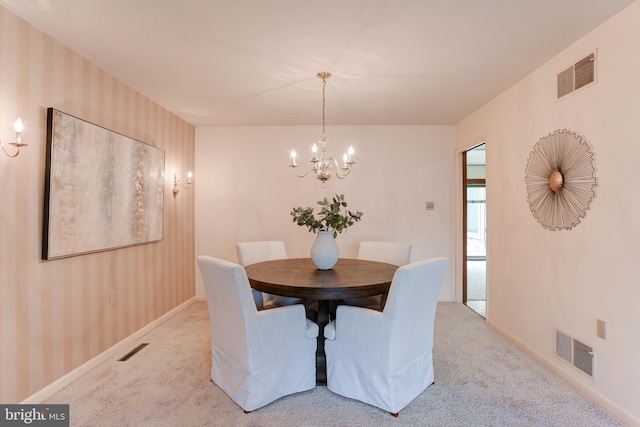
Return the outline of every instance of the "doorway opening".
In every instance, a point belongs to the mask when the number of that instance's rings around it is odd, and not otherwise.
[[[485,145],[481,144],[463,153],[463,183],[464,187],[463,198],[463,303],[481,316],[486,318],[487,312],[486,259],[486,166]]]

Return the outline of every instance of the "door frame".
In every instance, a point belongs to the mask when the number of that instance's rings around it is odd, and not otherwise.
[[[467,152],[469,149],[462,151],[462,226],[462,302],[465,306],[467,302],[467,219]]]
[[[461,151],[461,173],[461,193],[462,197],[461,216],[462,221],[461,226],[461,235],[462,239],[461,244],[461,275],[462,303],[467,306],[467,282],[468,276],[467,265],[468,259],[467,250],[468,220],[467,205],[468,201],[467,192],[468,185],[483,185],[486,189],[486,178],[468,179],[467,163],[468,159],[467,152],[484,145],[486,148],[486,141],[483,141]],[[485,276],[485,286],[487,285]],[[485,219],[485,227],[486,225],[486,217]],[[486,261],[486,253],[485,255],[485,263]],[[486,160],[485,167],[486,169]]]

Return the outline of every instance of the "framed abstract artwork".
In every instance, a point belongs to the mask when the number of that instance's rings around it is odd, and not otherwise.
[[[52,108],[47,109],[47,141],[44,200],[42,259],[48,260],[159,241],[163,239],[164,171],[165,151],[90,123]]]

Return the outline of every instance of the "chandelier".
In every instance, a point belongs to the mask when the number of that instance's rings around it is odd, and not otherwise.
[[[327,140],[325,134],[325,92],[326,80],[332,76],[327,72],[320,72],[315,75],[323,81],[322,92],[322,134],[319,141],[320,151],[318,156],[318,147],[315,142],[312,147],[312,157],[308,162],[306,170],[304,174],[298,174],[297,169],[298,165],[296,162],[296,154],[295,150],[291,150],[291,161],[290,166],[296,176],[302,178],[308,175],[309,169],[313,171],[317,179],[321,181],[321,187],[326,189],[326,181],[330,179],[333,171],[339,179],[343,179],[350,173],[352,165],[356,163],[353,159],[354,150],[351,146],[343,156],[342,167],[335,158],[328,155],[326,151]]]

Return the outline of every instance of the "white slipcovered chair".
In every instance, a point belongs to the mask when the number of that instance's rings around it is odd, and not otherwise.
[[[324,328],[327,365],[327,386],[332,392],[367,403],[391,412],[394,416],[434,382],[433,360],[432,355],[435,314],[439,292],[448,263],[447,258],[436,258],[413,263],[399,268],[394,275],[383,312],[364,308],[345,305],[338,306],[335,320]]]
[[[212,358],[211,379],[241,407],[247,412],[257,409],[281,397],[314,388],[316,384],[316,356],[318,325],[305,318],[305,307],[300,304],[260,311],[255,306],[246,272],[242,266],[227,261],[206,256],[199,256],[197,260],[204,284],[208,305],[210,321]]]
[[[412,247],[409,243],[386,241],[361,241],[359,247],[357,259],[369,260],[383,262],[399,266],[403,266],[410,263]],[[345,299],[344,303],[351,305],[376,309],[382,309],[382,295],[375,295],[375,296]]]
[[[252,264],[264,261],[283,259],[287,258],[286,248],[283,241],[255,241],[236,244],[236,251],[239,264],[245,267]],[[254,300],[258,309],[277,307],[301,303],[301,298],[287,297],[268,294],[252,289]]]

